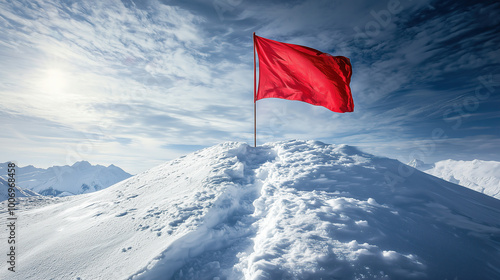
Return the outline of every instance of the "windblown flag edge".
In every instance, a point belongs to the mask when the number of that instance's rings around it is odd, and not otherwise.
[[[300,101],[314,105],[321,106],[338,113],[353,112],[354,104],[350,87],[350,82],[352,74],[352,68],[349,58],[341,56],[333,56],[305,46],[280,42],[254,35],[254,47],[257,52],[259,64],[259,78],[258,89],[254,97],[254,101],[266,98],[276,98]]]

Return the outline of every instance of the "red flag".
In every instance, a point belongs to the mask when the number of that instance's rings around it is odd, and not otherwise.
[[[301,101],[326,108],[332,111],[341,113],[353,111],[354,105],[349,84],[352,73],[350,59],[340,56],[333,56],[308,47],[280,42],[264,38],[254,35],[255,47],[257,51],[259,63],[259,86],[254,101],[266,98],[277,98]]]

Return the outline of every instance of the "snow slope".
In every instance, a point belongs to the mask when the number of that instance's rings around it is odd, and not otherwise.
[[[500,162],[492,161],[475,160],[469,161],[460,161],[448,159],[448,160],[439,161],[431,165],[418,161],[412,161],[409,165],[434,176],[438,177],[453,183],[458,184],[493,197],[500,199]]]
[[[242,143],[226,143],[202,150],[166,163],[101,191],[83,195],[45,200],[45,205],[30,205],[30,198],[26,198],[18,211],[19,223],[18,266],[15,274],[7,270],[3,261],[0,268],[0,279],[339,279],[500,279],[500,201],[477,192],[453,184],[414,169],[412,174],[392,184],[387,179],[400,171],[403,164],[395,160],[376,157],[345,145],[329,145],[314,141],[288,141],[268,144],[255,148]],[[5,233],[0,236],[0,246],[6,246]]]
[[[16,174],[16,182],[22,189],[29,190],[45,195],[61,196],[87,193],[106,188],[131,176],[120,168],[113,165],[107,167],[99,165],[92,165],[88,162],[84,161],[80,161],[70,166],[55,166],[47,169],[37,168],[33,166],[17,167]],[[0,164],[0,176],[6,179],[7,169],[7,162]]]

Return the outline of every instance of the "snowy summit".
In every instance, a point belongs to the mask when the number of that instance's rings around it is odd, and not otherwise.
[[[500,279],[500,200],[442,180],[409,167],[395,160],[373,156],[346,145],[329,145],[314,141],[289,141],[268,144],[255,148],[243,143],[225,143],[190,154],[147,171],[98,192],[71,197],[50,199],[46,206],[26,207],[29,197],[20,208],[19,226],[24,236],[19,241],[19,268],[14,275],[2,266],[0,279],[53,279],[362,279]],[[413,172],[399,176],[402,169]]]

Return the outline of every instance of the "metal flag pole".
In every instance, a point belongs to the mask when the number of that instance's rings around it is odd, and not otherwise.
[[[254,61],[254,101],[254,147],[256,147],[256,62],[255,43],[255,32],[253,32],[253,43]]]

